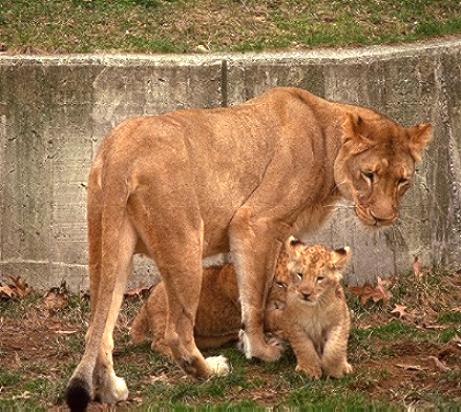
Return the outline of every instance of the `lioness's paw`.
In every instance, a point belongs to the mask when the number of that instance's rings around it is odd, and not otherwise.
[[[206,358],[205,360],[207,364],[210,369],[213,376],[224,376],[230,373],[230,367],[228,361],[224,356],[220,355],[221,356],[215,356]]]
[[[241,329],[239,333],[239,338],[240,342],[239,347],[243,352],[247,359],[256,358],[265,361],[269,362],[278,360],[281,356],[283,349],[283,345],[280,345],[280,341],[278,339],[269,344],[262,341],[252,341],[246,332]]]
[[[110,380],[108,384],[104,387],[100,387],[97,392],[96,397],[103,403],[115,404],[117,402],[126,400],[128,397],[128,389],[125,381],[123,378],[113,375]]]
[[[314,379],[318,379],[322,376],[322,371],[320,366],[310,365],[303,365],[297,364],[295,371],[301,373],[310,377]]]

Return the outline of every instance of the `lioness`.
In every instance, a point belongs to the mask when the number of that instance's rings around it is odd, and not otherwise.
[[[364,223],[373,227],[390,224],[397,218],[400,199],[410,185],[415,165],[431,135],[431,124],[422,124],[407,129],[371,109],[328,101],[297,88],[275,88],[243,104],[227,108],[188,110],[129,119],[112,130],[102,143],[91,168],[88,186],[88,214],[91,312],[84,354],[69,382],[65,397],[71,410],[83,410],[94,396],[109,404],[128,397],[125,381],[115,375],[112,358],[113,342],[112,335],[135,253],[144,253],[155,260],[165,284],[170,311],[167,321],[165,340],[178,364],[187,372],[198,378],[207,378],[222,367],[216,358],[205,360],[195,344],[193,333],[202,279],[202,257],[230,250],[236,268],[242,311],[243,330],[242,341],[248,358],[255,357],[268,361],[279,358],[280,348],[265,341],[263,330],[263,317],[266,298],[280,247],[289,234],[312,230],[322,223],[334,207],[334,202],[343,196],[354,203],[357,216]]]
[[[339,270],[343,268],[350,256],[350,252],[348,248],[333,251],[321,245],[307,246],[294,239],[290,239],[285,248],[281,250],[272,286],[268,295],[268,305],[265,312],[265,330],[281,337],[289,342],[295,352],[297,360],[297,370],[318,379],[323,371],[326,376],[339,377],[352,371],[352,367],[347,361],[347,344],[350,326],[350,316],[343,290],[340,283],[342,276]],[[230,341],[237,340],[241,319],[236,275],[231,264],[220,267],[204,268],[202,288],[195,326],[194,335],[197,346],[201,349],[218,347]],[[172,356],[170,348],[164,341],[168,305],[164,284],[159,282],[153,289],[148,299],[134,320],[130,332],[134,342],[138,343],[146,339],[152,341],[152,349],[170,357]]]

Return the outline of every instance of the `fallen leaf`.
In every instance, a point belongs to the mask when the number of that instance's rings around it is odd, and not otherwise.
[[[435,356],[429,356],[428,359],[433,360],[435,364],[436,367],[442,371],[447,371],[452,370],[448,367],[441,361]]]
[[[67,303],[68,298],[67,297],[67,296],[57,292],[51,290],[51,291],[47,292],[47,293],[44,298],[43,303],[46,309],[51,310],[60,309],[64,307]]]
[[[418,365],[404,364],[395,364],[395,366],[396,366],[403,369],[407,370],[418,371],[422,371],[428,368],[424,368]]]
[[[362,286],[357,287],[353,287],[349,286],[349,290],[354,294],[360,298],[361,304],[365,304],[369,299],[376,303],[380,301],[386,302],[385,303],[389,301],[392,295],[386,288],[390,282],[384,280],[378,276],[376,286],[372,286],[368,283]]]
[[[409,316],[409,314],[410,313],[406,312],[407,307],[403,305],[395,304],[395,306],[393,310],[389,313],[395,314],[400,318],[404,318]]]
[[[8,298],[10,298],[14,297],[15,294],[13,290],[10,286],[6,285],[2,286],[0,286],[0,297],[2,297],[2,295]]]
[[[27,296],[31,291],[32,290],[25,281],[24,279],[23,279],[19,276],[15,277],[13,276],[9,276],[9,277],[13,283],[14,284],[10,284],[11,287],[13,287],[18,297],[23,298]]]

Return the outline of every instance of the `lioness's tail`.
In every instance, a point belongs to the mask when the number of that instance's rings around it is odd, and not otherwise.
[[[107,359],[103,363],[100,370],[96,371],[98,356],[107,357],[106,348],[111,346],[113,328],[122,300],[127,278],[130,271],[132,258],[137,239],[134,229],[126,213],[126,205],[129,193],[126,183],[110,170],[106,170],[105,174],[106,184],[102,183],[102,203],[100,210],[101,223],[98,227],[100,232],[98,237],[93,231],[93,237],[89,236],[90,252],[93,250],[91,242],[100,241],[99,265],[89,265],[90,278],[98,278],[97,293],[91,296],[92,316],[86,339],[85,351],[68,384],[65,394],[66,403],[72,411],[85,411],[94,394],[93,381],[94,373],[104,373],[104,369]],[[89,195],[88,212],[90,225],[90,216],[94,218],[91,200]]]

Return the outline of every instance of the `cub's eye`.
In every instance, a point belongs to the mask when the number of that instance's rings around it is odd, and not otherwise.
[[[361,171],[362,176],[368,181],[373,182],[375,175],[376,174],[372,171],[367,170],[365,171]]]
[[[287,288],[287,284],[284,284],[286,283],[276,281],[276,283],[275,281],[277,287],[283,288]]]
[[[297,275],[299,279],[302,279],[303,277],[303,273],[298,272]]]
[[[325,279],[324,276],[321,276],[317,277],[317,282],[319,282],[319,283],[323,281]]]

